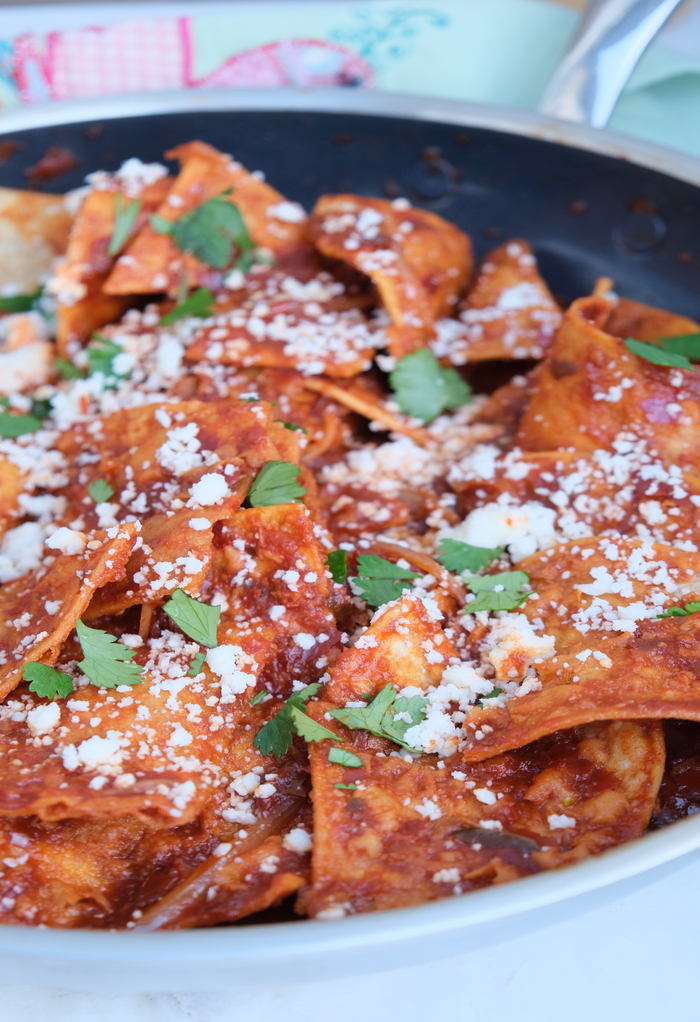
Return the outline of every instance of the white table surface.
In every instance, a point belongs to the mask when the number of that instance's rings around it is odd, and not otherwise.
[[[3,1022],[264,1022],[416,1022],[449,1020],[483,1022],[657,1022],[668,1019],[692,1022],[700,1016],[696,981],[700,948],[700,851],[673,874],[578,917],[494,947],[411,968],[282,987],[271,982],[266,987],[211,994],[89,994],[42,988],[40,975],[35,985],[0,987],[0,1017]]]

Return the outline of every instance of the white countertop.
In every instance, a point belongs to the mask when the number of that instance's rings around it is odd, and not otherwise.
[[[417,1022],[427,1019],[484,1022],[558,1022],[563,1018],[568,1022],[655,1022],[676,1017],[693,1022],[699,1012],[695,990],[700,944],[700,851],[685,859],[680,869],[635,892],[574,918],[512,941],[425,965],[380,973],[287,986],[269,986],[214,994],[89,994],[42,988],[40,975],[34,985],[0,988],[0,1016],[4,1022],[254,1022],[384,1022],[388,1019]]]

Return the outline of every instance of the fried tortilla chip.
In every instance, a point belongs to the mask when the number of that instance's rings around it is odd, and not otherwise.
[[[458,319],[442,319],[435,324],[436,338],[430,345],[437,358],[446,358],[454,365],[491,359],[529,359],[542,357],[562,319],[562,314],[537,268],[537,262],[528,243],[519,238],[502,245],[488,253],[481,266],[475,282],[461,305]]]
[[[520,560],[518,568],[526,572],[538,598],[528,598],[517,612],[472,629],[472,653],[495,670],[495,683],[504,693],[472,709],[464,724],[466,761],[475,762],[509,749],[518,748],[554,731],[598,720],[658,718],[700,719],[700,684],[698,680],[698,657],[700,650],[700,613],[683,614],[686,603],[700,600],[700,555],[675,548],[616,537],[580,540]],[[658,617],[675,606],[682,616]]]
[[[158,215],[171,222],[211,199],[221,195],[238,207],[253,243],[271,251],[278,262],[303,257],[306,216],[299,205],[287,201],[258,175],[249,172],[229,156],[202,142],[192,142],[167,152],[166,158],[180,160],[181,169],[166,200],[157,208]],[[189,287],[218,286],[224,278],[223,273],[205,265],[189,253],[182,253],[169,235],[156,232],[149,223],[143,228],[118,261],[104,287],[105,294],[124,295],[165,291],[175,293],[182,275],[186,271]],[[231,195],[224,195],[231,188]]]
[[[605,298],[595,297],[576,300],[568,310],[537,378],[537,385],[515,438],[516,445],[531,451],[571,448],[588,454],[601,447],[610,448],[615,437],[622,429],[646,440],[666,464],[676,464],[693,472],[700,460],[700,376],[692,371],[655,365],[631,353],[622,341],[603,331],[613,306]]]
[[[473,259],[470,239],[455,226],[432,212],[411,207],[406,200],[391,201],[342,194],[321,196],[309,220],[310,235],[320,252],[325,256],[347,262],[372,280],[393,323],[388,329],[390,354],[398,358],[426,345],[434,335],[434,322],[445,316],[452,310],[472,271]]]
[[[30,294],[38,287],[43,278],[52,271],[55,260],[65,252],[73,218],[62,196],[0,187],[0,288],[11,288],[15,293]]]
[[[138,537],[138,527],[133,523],[125,523],[106,532],[97,531],[87,535],[61,528],[48,539],[49,554],[40,569],[4,584],[0,591],[0,698],[4,698],[19,684],[23,667],[30,662],[37,661],[50,664],[56,662],[64,642],[99,587],[123,576],[125,565]]]
[[[606,332],[616,337],[629,338],[652,343],[663,337],[676,336],[700,332],[700,324],[687,317],[625,298],[617,296],[605,325]]]
[[[360,731],[349,731],[323,715],[332,705],[311,702],[308,713],[338,734],[337,744],[326,741],[310,744],[314,814],[314,846],[311,888],[301,896],[299,908],[315,918],[332,919],[359,912],[413,905],[501,883],[573,862],[640,835],[648,824],[662,777],[664,760],[662,728],[656,723],[630,721],[592,724],[552,735],[522,749],[466,767],[458,754],[438,763],[433,755],[414,759],[395,755],[393,744]],[[338,765],[327,760],[332,744],[361,759],[362,767]]]

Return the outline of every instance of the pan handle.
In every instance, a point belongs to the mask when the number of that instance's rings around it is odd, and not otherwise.
[[[569,121],[603,127],[608,121],[618,98],[642,54],[681,0],[592,0],[565,55],[545,90],[539,105],[540,113]]]

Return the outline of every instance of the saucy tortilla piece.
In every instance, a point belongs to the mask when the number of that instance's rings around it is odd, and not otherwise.
[[[314,817],[314,845],[311,887],[301,895],[299,909],[318,919],[336,919],[353,913],[413,905],[471,891],[575,862],[640,835],[648,824],[664,770],[663,731],[658,723],[632,721],[591,724],[554,734],[517,751],[465,766],[458,754],[438,762],[433,755],[416,759],[397,755],[391,743],[360,731],[349,731],[324,715],[332,704],[311,702],[308,713],[338,734],[338,740],[310,744]],[[327,758],[333,745],[362,760],[362,767],[333,764]]]
[[[570,306],[538,375],[536,387],[515,438],[516,445],[530,451],[570,448],[588,454],[599,448],[609,448],[617,434],[623,430],[647,441],[666,464],[675,464],[692,472],[700,460],[700,379],[697,373],[689,370],[654,365],[629,351],[623,341],[606,333],[604,327],[613,306],[604,297],[578,299]]]
[[[458,319],[440,319],[435,326],[437,336],[430,346],[436,357],[446,358],[454,365],[464,365],[470,362],[492,359],[536,359],[542,357],[561,322],[562,313],[538,271],[537,262],[529,244],[521,239],[513,239],[489,252],[480,266],[475,282],[461,303]]]
[[[305,375],[325,374],[332,377],[351,377],[369,369],[376,348],[386,346],[385,331],[365,317],[361,309],[367,305],[367,296],[347,294],[344,284],[322,270],[305,279],[275,270],[265,274],[251,275],[228,302],[218,303],[212,324],[201,327],[185,356],[188,361],[206,360],[225,365],[256,366],[297,370]]]
[[[55,663],[69,634],[99,588],[109,582],[123,577],[126,563],[138,537],[138,526],[134,523],[125,523],[106,532],[98,531],[87,534],[63,528],[57,530],[47,541],[47,556],[39,569],[4,584],[0,590],[0,698],[7,696],[21,682],[22,670],[29,662]]]
[[[700,332],[700,324],[687,317],[622,297],[617,297],[613,302],[613,306],[605,324],[605,332],[621,338],[631,338],[644,342],[653,343],[663,337],[696,333]]]
[[[345,194],[322,196],[317,202],[309,221],[310,236],[322,255],[348,263],[372,280],[393,323],[387,328],[390,354],[398,359],[426,345],[434,335],[434,322],[447,315],[454,307],[471,274],[473,259],[470,238],[453,224],[428,211],[411,207],[407,200],[390,201]]]
[[[0,538],[7,532],[24,512],[19,505],[19,497],[24,492],[23,475],[19,468],[4,456],[0,456]]]
[[[422,690],[438,684],[450,659],[458,655],[436,619],[419,598],[406,591],[399,599],[381,608],[375,615],[371,623],[351,648],[345,650],[336,664],[330,671],[330,678],[325,687],[325,697],[341,705],[366,695],[376,696],[387,683],[412,686]]]
[[[299,258],[308,247],[304,242],[306,215],[298,204],[289,202],[258,175],[249,172],[238,162],[203,142],[195,141],[166,152],[166,158],[180,160],[181,169],[167,197],[158,208],[157,215],[172,223],[209,200],[220,196],[237,207],[254,244],[270,251],[278,262]],[[175,294],[181,278],[186,273],[189,287],[220,285],[225,275],[221,270],[206,265],[189,252],[181,252],[171,235],[157,232],[149,223],[140,232],[117,262],[104,287],[105,294],[124,295],[164,291]]]
[[[13,293],[30,294],[36,290],[43,278],[52,271],[56,258],[65,253],[73,217],[63,195],[49,194],[0,187],[0,288],[12,288]]]
[[[194,820],[225,775],[230,734],[246,706],[244,692],[253,693],[260,667],[269,655],[269,646],[254,637],[238,636],[230,626],[220,636],[213,668],[206,661],[193,676],[188,672],[201,645],[163,626],[159,634],[144,641],[134,635],[124,634],[119,641],[135,650],[133,662],[145,668],[140,683],[109,690],[85,682],[78,659],[61,658],[60,669],[74,678],[75,691],[64,700],[44,701],[25,689],[1,707],[0,776],[0,817],[35,815],[44,820],[77,819],[113,819],[132,814],[151,827],[167,827]]]
[[[340,634],[336,626],[335,613],[347,603],[346,590],[333,582],[325,563],[328,549],[316,535],[324,533],[314,523],[309,511],[299,503],[240,510],[230,516],[217,533],[214,566],[202,589],[202,598],[222,605],[222,621],[232,621],[241,633],[264,637],[276,651],[263,673],[262,682],[271,692],[288,696],[295,680],[307,684],[320,678],[341,649]]]
[[[471,709],[463,725],[465,760],[474,763],[509,749],[518,748],[554,731],[598,720],[671,718],[700,720],[700,689],[696,672],[700,645],[700,615],[683,613],[686,604],[700,599],[700,554],[616,536],[577,541],[522,559],[517,567],[527,573],[537,598],[529,597],[516,613],[507,613],[472,627],[472,653],[495,670],[494,684],[501,687],[502,694]],[[682,616],[658,617],[677,607]]]

